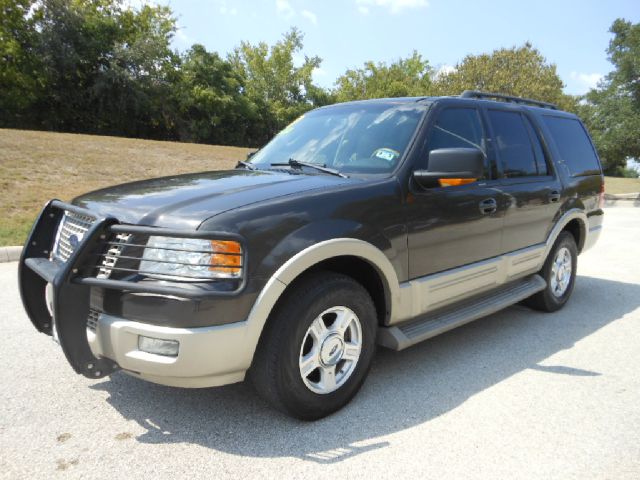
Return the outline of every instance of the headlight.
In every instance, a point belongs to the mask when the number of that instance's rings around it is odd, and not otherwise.
[[[212,240],[185,238],[157,236],[151,236],[147,242],[139,269],[141,274],[153,277],[166,278],[174,278],[193,281],[226,278],[238,278],[242,276],[242,252],[240,242],[225,240]]]

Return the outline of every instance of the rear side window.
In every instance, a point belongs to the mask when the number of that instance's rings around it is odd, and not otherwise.
[[[573,176],[597,175],[601,174],[600,165],[592,145],[583,126],[578,120],[571,118],[567,118],[545,115],[544,121],[549,130],[558,149],[561,158],[564,162]]]
[[[547,171],[539,172],[535,154],[527,124],[525,124],[525,118],[518,112],[514,112],[498,110],[489,110],[488,114],[493,130],[495,144],[502,167],[504,175],[508,178],[545,175]]]

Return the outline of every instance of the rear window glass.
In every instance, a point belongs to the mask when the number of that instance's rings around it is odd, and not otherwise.
[[[598,174],[601,172],[599,163],[593,147],[581,123],[576,119],[551,116],[547,115],[543,117],[546,125],[549,130],[558,149],[561,158],[567,166],[570,172],[574,176],[578,176]]]

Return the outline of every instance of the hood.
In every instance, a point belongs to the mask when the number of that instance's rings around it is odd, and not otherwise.
[[[341,185],[350,179],[326,175],[293,174],[275,171],[237,170],[207,172],[159,178],[128,183],[91,192],[75,198],[73,203],[103,216],[114,216],[124,223],[182,229],[195,229],[206,219],[229,210],[250,204],[305,191]]]

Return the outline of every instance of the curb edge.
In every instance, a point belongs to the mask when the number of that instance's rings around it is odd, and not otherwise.
[[[19,261],[22,251],[23,247],[19,246],[6,246],[4,247],[0,247],[0,263],[6,263],[15,261]]]

